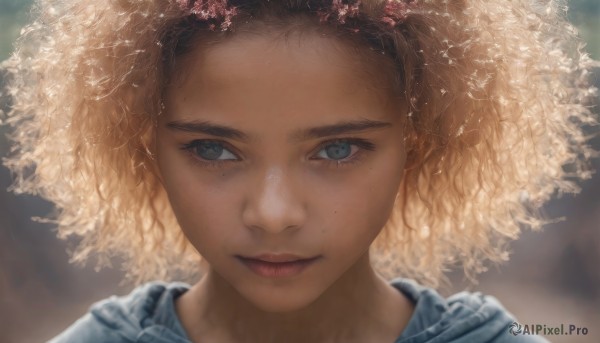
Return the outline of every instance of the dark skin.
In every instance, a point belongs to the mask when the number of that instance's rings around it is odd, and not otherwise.
[[[176,301],[177,314],[192,342],[289,342],[393,342],[401,335],[415,308],[404,295],[375,273],[369,260],[369,247],[389,218],[402,177],[406,158],[401,117],[386,93],[375,87],[375,80],[365,80],[364,62],[352,56],[343,42],[311,33],[285,42],[268,32],[258,35],[239,34],[206,50],[199,48],[180,58],[178,73],[185,76],[182,81],[168,89],[165,100],[166,112],[160,117],[157,133],[158,163],[162,181],[182,230],[208,264],[204,277]],[[268,278],[256,274],[236,259],[235,255],[254,255],[264,253],[292,253],[305,257],[318,257],[317,261],[297,275],[290,277]],[[235,129],[248,137],[228,136],[185,129],[189,122],[208,122]],[[181,150],[181,145],[208,139],[219,148],[210,156],[196,146],[191,152]],[[372,123],[350,131],[308,130],[350,122]],[[339,144],[340,150],[331,149],[331,144]]]

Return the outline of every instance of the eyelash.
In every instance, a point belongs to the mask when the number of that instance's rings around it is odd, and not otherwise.
[[[323,142],[316,151],[318,152],[330,145],[339,142],[344,142],[348,143],[352,146],[357,146],[359,149],[352,155],[346,159],[338,160],[333,160],[321,158],[310,158],[313,160],[323,161],[328,167],[333,167],[337,168],[344,167],[348,167],[360,161],[366,151],[374,151],[376,146],[372,143],[366,140],[358,138],[338,138]],[[226,163],[237,162],[237,160],[204,160],[194,153],[194,149],[197,148],[199,143],[204,142],[211,142],[221,144],[226,149],[235,155],[234,151],[226,142],[217,140],[204,139],[202,140],[195,140],[182,145],[181,149],[190,155],[192,162],[205,167],[214,168],[222,168]]]

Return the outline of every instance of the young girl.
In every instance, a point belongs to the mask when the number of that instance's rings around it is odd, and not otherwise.
[[[74,261],[96,256],[102,264],[114,255],[124,258],[129,275],[139,282],[155,279],[197,280],[194,285],[150,281],[126,296],[104,300],[51,342],[397,342],[545,342],[540,336],[519,335],[516,320],[493,296],[463,292],[445,299],[435,291],[448,267],[460,263],[471,278],[484,269],[484,261],[507,261],[506,244],[519,236],[521,226],[537,228],[544,222],[535,212],[554,192],[576,192],[574,178],[590,176],[585,162],[592,154],[581,126],[595,123],[586,103],[596,92],[586,81],[592,62],[580,51],[574,31],[563,19],[562,8],[554,1],[318,0],[39,0],[36,21],[25,29],[14,56],[2,66],[8,77],[12,107],[3,119],[13,126],[14,153],[4,162],[16,175],[15,190],[40,195],[56,204],[59,236],[80,238]]]

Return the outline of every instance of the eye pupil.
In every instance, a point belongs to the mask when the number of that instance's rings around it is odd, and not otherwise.
[[[204,159],[209,160],[216,160],[222,155],[223,151],[223,146],[218,143],[212,142],[201,142],[196,148],[196,153]]]
[[[343,159],[349,156],[351,152],[351,146],[352,145],[347,142],[337,142],[330,145],[326,148],[326,151],[329,157],[336,160],[339,159]]]

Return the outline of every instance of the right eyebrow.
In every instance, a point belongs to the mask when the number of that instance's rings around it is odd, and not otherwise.
[[[204,121],[192,121],[188,122],[178,121],[172,121],[166,124],[167,128],[174,130],[195,133],[200,133],[223,138],[233,139],[245,142],[250,140],[249,136],[242,132],[236,129]]]

